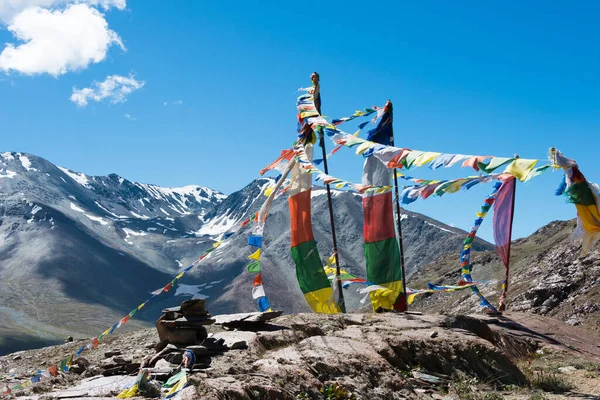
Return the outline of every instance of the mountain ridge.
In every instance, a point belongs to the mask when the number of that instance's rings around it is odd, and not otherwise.
[[[45,159],[25,153],[0,153],[0,282],[0,303],[5,308],[0,310],[0,352],[8,347],[2,345],[2,337],[26,334],[34,337],[62,338],[72,333],[92,335],[109,326],[192,263],[224,233],[255,213],[263,202],[265,190],[275,182],[272,178],[258,178],[229,196],[199,185],[189,185],[182,188],[162,188],[155,185],[132,182],[116,174],[95,177],[55,165]],[[253,275],[246,272],[249,252],[247,238],[252,226],[247,226],[212,253],[196,268],[188,273],[174,290],[155,300],[156,304],[144,308],[137,323],[146,324],[156,318],[162,308],[180,303],[183,298],[208,298],[211,309],[221,313],[253,311],[256,307],[251,294]],[[297,283],[295,268],[290,252],[289,211],[285,195],[274,201],[267,223],[261,261],[265,290],[273,306],[291,312],[309,311]],[[411,273],[443,252],[461,245],[466,232],[417,213],[403,211],[403,228],[407,271]],[[351,192],[334,190],[333,197],[340,261],[352,273],[365,277],[363,248],[361,196]],[[324,188],[316,187],[312,191],[314,232],[321,258],[325,261],[332,249],[326,194]],[[364,297],[352,288],[346,292],[348,306],[352,309],[363,307],[360,300]],[[474,243],[474,249],[491,250],[492,244],[479,240]],[[49,300],[46,306],[36,302],[37,298]],[[25,346],[12,344],[11,351]]]

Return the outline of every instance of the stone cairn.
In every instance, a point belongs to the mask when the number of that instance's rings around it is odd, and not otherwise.
[[[185,301],[178,307],[168,308],[162,311],[162,316],[155,322],[160,341],[154,348],[157,352],[154,356],[143,363],[142,367],[156,367],[149,371],[159,379],[162,373],[170,373],[169,364],[180,364],[183,359],[183,353],[187,350],[193,351],[196,356],[196,369],[208,368],[211,363],[211,357],[221,354],[229,349],[224,344],[224,340],[209,337],[205,326],[212,325],[215,321],[207,311],[205,300],[194,299]]]

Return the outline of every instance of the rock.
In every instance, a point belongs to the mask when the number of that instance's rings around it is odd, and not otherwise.
[[[215,333],[214,338],[224,340],[224,345],[228,347],[230,350],[241,349],[247,349],[249,344],[250,343],[256,345],[257,343],[257,335],[255,332],[245,331],[229,331],[227,332],[223,332]]]
[[[222,353],[221,349],[217,350],[209,349],[209,348],[203,345],[195,345],[193,346],[189,346],[185,348],[188,349],[194,352],[194,354],[198,357],[206,356],[210,356]]]
[[[74,360],[72,365],[69,371],[78,374],[82,374],[88,368],[90,364],[88,360],[82,357],[79,357]]]
[[[113,395],[122,391],[126,387],[132,385],[135,381],[137,377],[121,376],[112,376],[110,377],[96,377],[82,381],[77,385],[67,390],[52,392],[50,398],[98,397],[113,397]]]
[[[19,354],[13,357],[14,362],[15,361],[23,359],[21,358],[23,357]]]
[[[571,317],[565,322],[568,324],[573,326],[580,325],[581,323],[581,321],[576,317]]]
[[[121,365],[130,364],[132,363],[132,358],[118,355],[109,358],[101,361],[99,365],[101,366],[99,367],[109,368]]]
[[[438,336],[438,332],[436,331],[432,331],[429,335],[430,338],[436,338]]]
[[[200,398],[197,394],[196,391],[196,387],[194,386],[189,386],[181,390],[177,396],[177,400],[196,400]]]
[[[575,367],[571,366],[566,366],[564,367],[560,367],[559,366],[558,371],[564,374],[571,374],[577,370]]]
[[[114,350],[108,351],[104,353],[105,357],[105,358],[109,358],[115,356],[120,356],[122,354],[120,350],[116,349]]]
[[[173,365],[169,362],[163,359],[159,359],[156,363],[155,366],[156,369],[173,369]]]
[[[190,299],[192,300],[187,300],[181,303],[180,311],[185,317],[192,316],[204,316],[208,315],[206,308],[206,299]]]
[[[210,325],[215,322],[210,316],[205,308],[205,300],[197,300],[185,300],[180,307],[167,308],[163,310],[163,314],[156,323],[156,328],[161,342],[184,345],[195,344],[202,341],[208,337],[205,325]]]
[[[216,325],[221,325],[230,329],[252,329],[264,324],[264,323],[280,316],[284,311],[271,311],[269,312],[261,312],[247,313],[231,314],[219,315],[214,317]]]
[[[126,375],[128,375],[140,369],[140,363],[133,363],[131,364],[124,364],[105,369],[102,373],[103,376]]]

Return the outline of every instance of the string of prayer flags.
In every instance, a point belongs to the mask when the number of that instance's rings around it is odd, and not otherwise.
[[[472,267],[470,260],[471,248],[478,230],[487,214],[496,200],[499,190],[502,185],[502,182],[497,182],[494,186],[492,193],[488,196],[486,198],[480,212],[476,213],[477,217],[471,230],[464,241],[460,257],[461,263],[461,273],[462,277],[465,282],[473,282],[472,275],[471,277]],[[497,311],[481,293],[475,285],[470,287],[471,291],[479,297],[481,306],[487,307],[492,313],[497,313]]]
[[[429,164],[430,169],[436,169],[442,167],[450,167],[462,161],[461,167],[470,167],[477,171],[491,172],[502,166],[507,166],[503,173],[509,173],[521,181],[526,181],[538,161],[534,159],[512,158],[489,156],[454,154],[447,154],[439,152],[424,151],[405,148],[400,148],[355,137],[338,129],[334,124],[329,124],[325,121],[315,120],[312,124],[321,126],[332,141],[338,145],[343,145],[350,148],[358,146],[356,150],[356,154],[369,156],[373,155],[385,162],[388,168],[405,168],[420,167]]]

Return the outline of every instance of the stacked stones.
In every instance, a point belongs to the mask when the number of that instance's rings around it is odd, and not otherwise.
[[[208,336],[205,326],[211,325],[215,322],[205,308],[205,300],[197,300],[186,300],[178,307],[168,308],[162,311],[163,314],[156,323],[156,326],[159,336],[161,342],[178,345],[192,345],[204,341]]]

